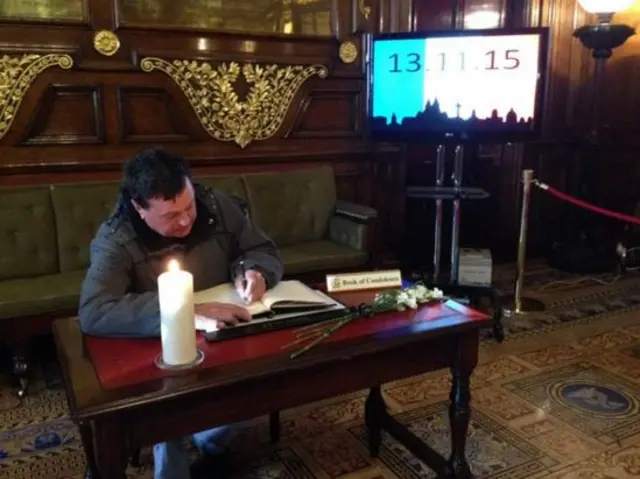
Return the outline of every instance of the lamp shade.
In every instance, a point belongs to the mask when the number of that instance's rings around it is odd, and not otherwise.
[[[586,12],[597,14],[608,13],[616,13],[624,10],[630,7],[634,4],[634,0],[578,0],[578,2]]]

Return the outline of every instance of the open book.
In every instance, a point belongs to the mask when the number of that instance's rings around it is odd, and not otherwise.
[[[299,281],[293,280],[279,282],[274,288],[268,290],[261,300],[248,304],[241,298],[232,283],[226,283],[204,290],[199,291],[194,294],[194,303],[198,304],[216,302],[236,304],[247,309],[251,314],[252,320],[261,319],[277,319],[333,309],[344,309],[343,305],[319,291],[310,288]],[[203,329],[199,327],[196,320],[196,328]]]

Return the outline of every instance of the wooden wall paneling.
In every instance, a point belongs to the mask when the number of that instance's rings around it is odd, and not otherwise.
[[[347,137],[359,138],[363,135],[362,116],[362,111],[364,107],[363,96],[360,85],[356,84],[350,87],[348,83],[342,82],[338,89],[329,87],[321,89],[316,89],[307,96],[299,105],[291,127],[285,135],[286,138],[324,138]]]
[[[55,73],[63,75],[65,70],[72,67],[77,50],[74,46],[69,44],[62,46],[34,46],[27,44],[3,42],[0,37],[0,70],[3,74],[1,78],[4,87],[0,91],[0,140],[8,135],[13,144],[19,143],[24,136],[24,129],[32,116],[32,112],[36,107],[38,100],[49,83],[54,83]],[[29,91],[36,91],[35,95],[28,97]],[[41,78],[48,78],[49,82],[43,82]]]
[[[554,138],[566,138],[566,134],[573,135],[579,132],[580,128],[576,123],[587,116],[585,110],[576,115],[575,107],[580,104],[588,106],[589,102],[579,102],[577,96],[583,78],[587,79],[591,69],[589,64],[584,62],[588,59],[588,53],[572,35],[576,27],[584,23],[585,16],[581,8],[577,5],[576,0],[559,0],[554,2],[540,2],[535,10],[540,12],[539,19],[543,22],[531,26],[550,26],[550,40],[549,69],[545,107],[544,126],[544,137],[548,140]]]
[[[376,33],[404,31],[412,31],[414,22],[414,5],[419,0],[350,0],[353,20],[352,27],[352,32],[367,32]],[[343,3],[350,3],[346,1]]]
[[[53,66],[35,76],[14,115],[9,131],[0,133],[0,185],[112,179],[119,177],[122,161],[145,146],[163,145],[186,157],[196,172],[211,174],[284,169],[328,163],[335,169],[340,197],[374,206],[378,200],[387,209],[383,216],[394,221],[399,232],[403,207],[393,211],[387,208],[403,194],[389,187],[402,188],[397,179],[403,168],[404,159],[401,147],[389,145],[371,147],[364,134],[364,50],[360,34],[365,31],[409,29],[413,22],[412,1],[328,0],[324,4],[331,5],[327,33],[319,36],[267,34],[252,32],[225,32],[202,28],[186,28],[167,25],[146,26],[124,18],[116,0],[86,0],[83,17],[74,21],[42,18],[26,21],[6,20],[0,11],[0,51],[17,56],[30,52],[45,54],[68,54],[74,64],[67,70]],[[276,72],[293,65],[292,75],[315,65],[317,69],[275,105],[268,104],[275,92],[288,91]],[[222,117],[214,111],[222,105],[220,95],[238,95],[231,100],[239,119],[232,135],[223,138]],[[383,192],[377,190],[375,162],[393,156],[392,180]],[[254,90],[256,70],[243,70],[248,64],[274,69],[274,74],[263,75],[262,90]],[[275,111],[282,103],[289,106],[273,117],[276,126],[267,131],[257,111]],[[219,83],[233,63],[239,66],[237,78],[227,75],[228,83]],[[183,62],[185,75],[176,75],[177,62]],[[217,70],[217,78],[207,77],[207,69]]]
[[[457,8],[457,0],[414,0],[414,20],[415,30],[449,29],[455,27]]]
[[[629,38],[625,44],[615,50],[612,57],[608,60],[605,71],[604,90],[601,95],[600,127],[602,140],[605,144],[600,174],[602,179],[598,203],[611,209],[635,215],[637,204],[640,200],[640,168],[637,161],[640,150],[640,130],[636,120],[640,115],[640,68],[638,68],[638,58],[640,54],[640,36],[637,32],[640,25],[640,1],[636,1],[631,8],[615,16],[613,21],[628,24],[636,29],[636,35]],[[612,246],[619,239],[621,230],[625,225],[619,221],[602,220],[602,228]],[[589,63],[593,66],[593,60],[589,58]]]
[[[352,4],[353,0],[332,0],[332,16],[333,34],[336,39],[341,42],[345,40],[350,39],[355,31],[354,26],[356,20],[354,16],[356,13],[353,8]]]
[[[509,4],[514,0],[435,0],[425,1],[415,0],[414,4],[415,29],[429,30],[436,29],[462,29],[495,28],[503,26],[508,10]]]
[[[551,27],[550,69],[546,105],[544,140],[541,144],[526,148],[531,163],[536,165],[539,176],[555,186],[570,192],[578,191],[578,174],[582,153],[580,144],[587,135],[593,101],[593,78],[594,62],[589,51],[572,36],[577,27],[595,21],[578,5],[577,0],[531,0],[525,3],[529,25],[542,25]],[[631,213],[640,194],[636,185],[640,172],[636,166],[638,129],[632,119],[639,115],[638,90],[639,82],[637,57],[640,52],[640,42],[636,34],[623,46],[615,50],[605,69],[605,87],[601,94],[600,130],[603,143],[599,179],[601,193],[596,201],[599,205]],[[539,211],[535,211],[535,222],[530,231],[537,236],[542,244],[549,244],[566,223],[565,218],[576,209],[563,204],[552,198],[542,196],[539,202]],[[602,219],[600,235],[603,241],[615,243],[616,237],[623,225],[619,222],[612,222]],[[636,27],[640,22],[640,1],[635,6],[613,19]]]
[[[415,0],[401,0],[395,3],[397,4],[397,27],[396,31],[402,32],[406,32],[414,30],[414,17],[413,12]]]
[[[152,86],[124,86],[117,86],[118,119],[121,141],[125,143],[161,143],[184,142],[194,139],[190,135],[187,121],[187,116],[178,105],[175,96],[171,94],[164,88]]]
[[[640,0],[636,2],[631,8],[614,16],[614,22],[624,23],[636,29],[636,35],[629,38],[626,43],[614,51],[614,55],[608,62],[605,73],[605,91],[601,111],[603,122],[603,127],[606,131],[605,135],[612,141],[622,140],[627,142],[631,138],[637,138],[638,125],[636,119],[640,113],[640,97],[638,84],[640,83],[640,70],[638,59],[640,55],[640,37],[638,33],[640,25]],[[635,141],[636,146],[640,142]]]
[[[351,12],[352,26],[351,30],[353,33],[364,32],[376,32],[376,21],[379,17],[378,4],[378,0],[350,0],[342,2],[344,4],[349,4],[351,8]]]
[[[92,85],[86,84],[82,85],[54,84],[46,87],[39,99],[25,130],[26,133],[21,143],[25,145],[88,144],[104,144],[105,138],[102,85],[98,84]]]
[[[504,7],[504,22],[503,24],[505,28],[515,28],[524,26],[530,24],[529,19],[531,13],[529,9],[529,4],[528,0],[505,0]]]
[[[373,203],[378,213],[379,223],[378,222],[380,241],[385,247],[382,252],[382,262],[387,267],[398,267],[402,258],[402,251],[404,247],[405,233],[408,229],[405,219],[405,206],[406,164],[403,151],[392,150],[380,147],[375,154],[377,160],[374,164],[375,171],[374,175],[375,181],[372,186]],[[392,255],[385,254],[385,251],[392,251],[396,253]]]
[[[139,59],[145,54],[144,47],[155,53],[161,53],[156,44],[164,42],[164,37],[171,37],[166,33],[159,37],[146,35],[147,44],[143,43],[145,37],[132,32],[128,38],[126,31],[120,35],[123,46],[122,53],[129,46],[129,63],[128,68],[116,76],[115,82],[109,86],[105,94],[108,105],[104,113],[109,132],[118,134],[109,136],[111,144],[117,144],[124,137],[129,141],[143,141],[136,132],[128,133],[133,125],[131,121],[135,106],[132,102],[134,98],[140,104],[144,102],[143,108],[158,106],[161,90],[157,90],[155,95],[126,95],[119,88],[120,83],[144,85],[154,84],[161,88],[166,86],[164,97],[172,105],[166,105],[172,117],[181,114],[191,120],[193,116],[193,109],[185,99],[184,93],[168,78],[161,73],[142,74],[139,69]],[[328,64],[334,61],[336,47],[333,41],[304,40],[295,42],[290,40],[266,42],[267,47],[262,49],[265,54],[257,59],[265,62],[283,59],[284,53],[292,53],[299,58],[302,65],[317,62],[321,64]],[[156,111],[159,115],[153,115],[144,122],[146,141],[155,143],[161,140],[175,140],[189,137],[198,142],[212,139],[201,135],[202,125],[189,125],[192,135],[185,135],[185,131],[172,133],[177,124],[184,125],[184,121],[175,121],[173,126],[155,128],[153,122],[158,122],[162,117],[166,118],[167,112]],[[74,80],[68,84],[75,84],[75,88],[81,88],[83,81],[92,76],[103,82],[107,81],[112,73],[102,71],[94,61],[88,62],[85,47],[82,56],[78,56],[74,71]],[[238,56],[240,61],[255,59],[257,55],[244,52],[247,58],[242,58],[242,49],[249,50],[258,48],[254,41],[232,39],[230,43],[230,52],[224,50],[224,43],[211,41],[210,43],[218,46],[217,52],[208,57],[234,59]],[[178,48],[182,53],[182,57],[188,56],[188,52],[199,52],[197,47],[208,42],[201,42],[202,38],[183,37],[180,42],[170,38],[171,48]],[[358,97],[351,86],[351,91],[341,94],[337,88],[334,98],[342,111],[344,104],[352,104]],[[305,100],[313,89],[303,88],[294,100],[298,102]],[[22,107],[27,107],[31,99],[37,97],[37,89],[31,89],[26,96]],[[278,133],[286,133],[288,125],[284,120],[283,127]],[[172,59],[171,54],[175,52],[170,49],[168,54],[161,54],[165,58]],[[85,71],[83,79],[78,75],[77,70]],[[352,126],[357,127],[359,121],[351,121]],[[341,83],[340,76],[334,79],[337,84]],[[129,104],[121,108],[124,100],[128,100]],[[295,108],[290,108],[288,114],[293,115]],[[65,153],[63,161],[68,162],[69,158]],[[49,81],[59,77],[49,75]],[[49,160],[56,162],[56,154]],[[31,101],[32,109],[37,102]],[[22,115],[23,108],[18,112],[18,116]],[[210,52],[205,51],[199,53],[206,55]],[[101,61],[112,61],[112,57]],[[142,125],[143,121],[138,121],[138,125]],[[5,137],[3,144],[7,145]]]
[[[366,166],[361,163],[353,162],[341,162],[335,166],[336,176],[336,187],[340,198],[349,201],[371,204],[371,191],[369,187],[371,171]]]
[[[379,0],[374,11],[377,18],[376,32],[384,33],[397,31],[398,25],[397,5],[393,5],[392,0]]]

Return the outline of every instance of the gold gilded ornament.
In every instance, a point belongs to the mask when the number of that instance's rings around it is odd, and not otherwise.
[[[358,50],[355,44],[350,41],[346,41],[341,44],[339,48],[339,57],[343,63],[349,64],[354,62],[357,58],[358,54]]]
[[[0,56],[0,139],[6,134],[14,120],[21,103],[28,89],[37,76],[46,69],[55,66],[65,69],[70,69],[73,65],[73,59],[67,54],[55,54],[5,54]]]
[[[273,65],[222,63],[215,67],[206,61],[188,60],[176,60],[170,61],[153,57],[148,57],[141,60],[141,69],[146,72],[157,70],[164,72],[179,86],[189,101],[202,125],[211,136],[220,141],[233,141],[243,149],[252,141],[265,140],[273,136],[281,126],[295,95],[306,80],[314,75],[324,79],[328,74],[327,68],[322,65],[303,66],[299,65]],[[246,98],[243,102],[233,87],[241,75],[249,86]]]
[[[117,35],[111,31],[105,30],[100,30],[94,35],[93,44],[96,51],[105,56],[112,56],[119,50],[120,46],[120,41]]]
[[[360,11],[367,21],[372,11],[371,7],[366,5],[364,0],[358,0],[358,6]]]

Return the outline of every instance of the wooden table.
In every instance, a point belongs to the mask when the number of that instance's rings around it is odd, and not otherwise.
[[[84,338],[75,319],[62,319],[54,322],[54,332],[72,419],[78,424],[92,477],[108,479],[124,477],[124,471],[134,451],[144,446],[186,435],[218,425],[228,424],[354,391],[371,388],[364,408],[371,454],[376,456],[380,448],[382,429],[389,433],[443,477],[470,477],[465,454],[465,443],[469,419],[469,378],[477,363],[480,329],[491,325],[491,318],[456,303],[449,302],[413,311],[390,313],[356,320],[313,349],[294,359],[289,358],[290,351],[282,348],[293,340],[293,331],[287,330],[215,343],[198,342],[209,359],[196,369],[180,373],[167,374],[153,366],[153,359],[160,351],[159,340]],[[445,459],[432,450],[388,414],[380,389],[381,384],[443,368],[450,368],[453,376],[450,413],[452,445],[451,456]],[[340,300],[350,304],[360,304],[364,293],[341,294]]]

